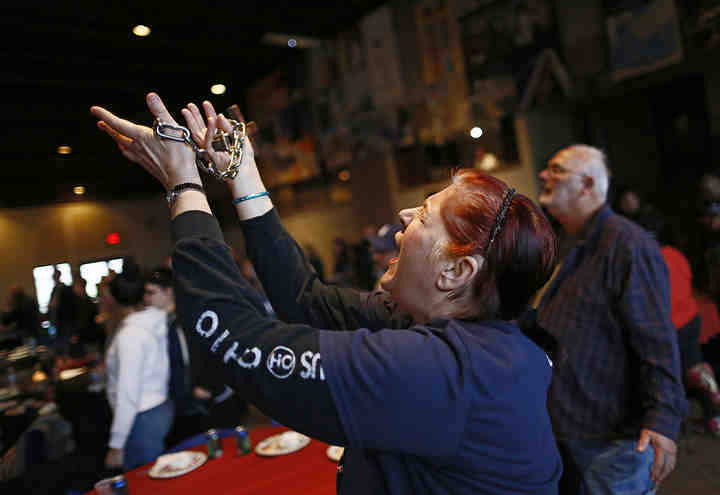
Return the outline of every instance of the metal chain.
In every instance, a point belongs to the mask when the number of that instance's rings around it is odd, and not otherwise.
[[[207,150],[199,147],[192,138],[188,128],[175,124],[164,123],[156,120],[153,126],[154,133],[161,138],[185,143],[191,146],[196,155],[196,163],[202,170],[220,180],[233,180],[238,174],[244,152],[244,139],[246,135],[246,123],[229,120],[233,128],[232,135],[217,128],[211,145],[215,151],[225,151],[230,153],[230,165],[223,171],[218,170],[209,155]],[[167,133],[173,131],[180,134]]]

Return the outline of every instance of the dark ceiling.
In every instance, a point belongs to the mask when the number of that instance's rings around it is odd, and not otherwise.
[[[161,7],[142,2],[96,2],[78,0],[28,7],[0,7],[0,24],[3,40],[0,52],[0,83],[2,87],[2,180],[0,184],[0,207],[32,206],[73,200],[72,186],[85,185],[87,199],[108,200],[160,194],[163,190],[143,171],[125,161],[109,138],[98,131],[88,107],[101,104],[123,117],[149,124],[151,118],[144,105],[144,95],[151,90],[159,93],[173,113],[187,103],[210,99],[220,110],[234,103],[242,104],[244,89],[276,68],[284,61],[301,55],[297,49],[261,44],[260,39],[266,32],[285,33],[316,38],[331,38],[385,1],[347,0],[335,3],[282,2],[278,0],[226,2],[207,7],[207,3],[163,2]],[[143,39],[132,34],[130,29],[139,23],[149,26],[153,32]],[[210,94],[210,85],[222,82],[228,91],[220,97]],[[57,148],[62,145],[72,146],[72,154],[59,156]]]

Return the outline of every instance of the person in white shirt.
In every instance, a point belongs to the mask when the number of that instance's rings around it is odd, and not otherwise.
[[[165,439],[173,420],[173,402],[168,399],[169,361],[167,350],[167,314],[160,309],[143,305],[145,280],[140,276],[139,269],[131,263],[126,263],[125,269],[100,290],[100,302],[103,312],[114,315],[119,324],[112,334],[105,360],[107,375],[107,396],[113,412],[113,417],[105,464],[108,469],[122,468],[126,471],[151,461],[163,453]]]

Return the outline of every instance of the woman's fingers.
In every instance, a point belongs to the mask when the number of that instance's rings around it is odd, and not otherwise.
[[[192,134],[194,140],[198,143],[205,142],[206,126],[203,118],[198,108],[194,103],[188,104],[186,109],[181,110],[181,112],[186,121],[188,127]]]
[[[188,103],[187,107],[193,119],[195,125],[199,128],[205,129],[206,125],[203,117],[198,107],[193,103]]]
[[[215,151],[212,145],[213,137],[214,139],[218,119],[214,117],[212,118],[208,118],[207,126],[208,124],[204,145],[205,148],[208,152],[210,158],[218,169],[223,170],[229,165],[229,156],[227,152],[221,152]]]
[[[97,106],[91,107],[91,111],[95,117],[102,121],[110,128],[117,132],[134,140],[142,136],[143,127],[116,116],[104,108]]]
[[[147,105],[150,111],[155,117],[155,118],[164,123],[176,124],[176,122],[170,114],[162,101],[159,96],[155,93],[152,92],[147,94],[146,101]]]
[[[121,134],[111,127],[104,121],[98,121],[98,128],[110,136],[116,143],[122,154],[129,160],[142,165],[141,159],[135,150],[131,146],[134,142],[133,140]]]
[[[203,102],[203,108],[205,112],[206,116],[208,120],[212,118],[217,118],[217,114],[212,103],[211,103],[207,100]]]
[[[97,124],[100,129],[111,137],[121,148],[129,146],[134,141],[128,137],[123,135],[111,127],[104,121],[99,121]]]
[[[202,127],[197,123],[192,114],[188,109],[181,109],[181,114],[185,120],[188,128],[190,130],[192,138],[196,143],[200,143],[204,141],[205,133],[205,129],[204,124]]]
[[[234,130],[232,125],[229,121],[224,115],[220,114],[220,115],[217,120],[217,125],[225,132],[232,134]]]
[[[167,188],[170,187],[180,179],[185,180],[198,174],[193,157],[193,152],[190,146],[183,143],[167,141],[158,136],[154,136],[153,130],[146,126],[141,126],[120,118],[103,108],[99,107],[92,107],[91,111],[99,120],[98,124],[99,129],[106,133],[115,141],[123,155],[129,160],[141,166]],[[148,93],[146,100],[148,107],[155,118],[167,124],[177,125],[160,98],[154,93]]]
[[[205,137],[204,144],[205,149],[209,151],[213,149],[212,146],[212,142],[214,137],[217,124],[217,119],[209,117],[207,121],[207,129]]]

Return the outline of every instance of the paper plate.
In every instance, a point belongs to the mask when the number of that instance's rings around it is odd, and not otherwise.
[[[7,387],[5,388],[0,388],[0,400],[7,400],[19,395],[19,391],[15,388]]]
[[[325,451],[329,459],[335,462],[339,462],[342,456],[344,451],[344,447],[338,446],[331,446]]]
[[[258,455],[265,456],[274,456],[285,455],[299,450],[305,447],[310,442],[310,438],[297,432],[289,431],[269,437],[257,444],[255,451]]]
[[[158,458],[148,473],[151,478],[171,478],[183,475],[199,467],[208,459],[206,453],[195,451],[182,451],[175,453],[162,455]]]
[[[75,368],[69,369],[64,370],[59,373],[59,378],[62,380],[68,380],[74,378],[87,372],[87,369],[83,367],[79,368]]]
[[[17,400],[8,400],[10,401],[0,402],[0,413],[15,408],[20,404]]]

